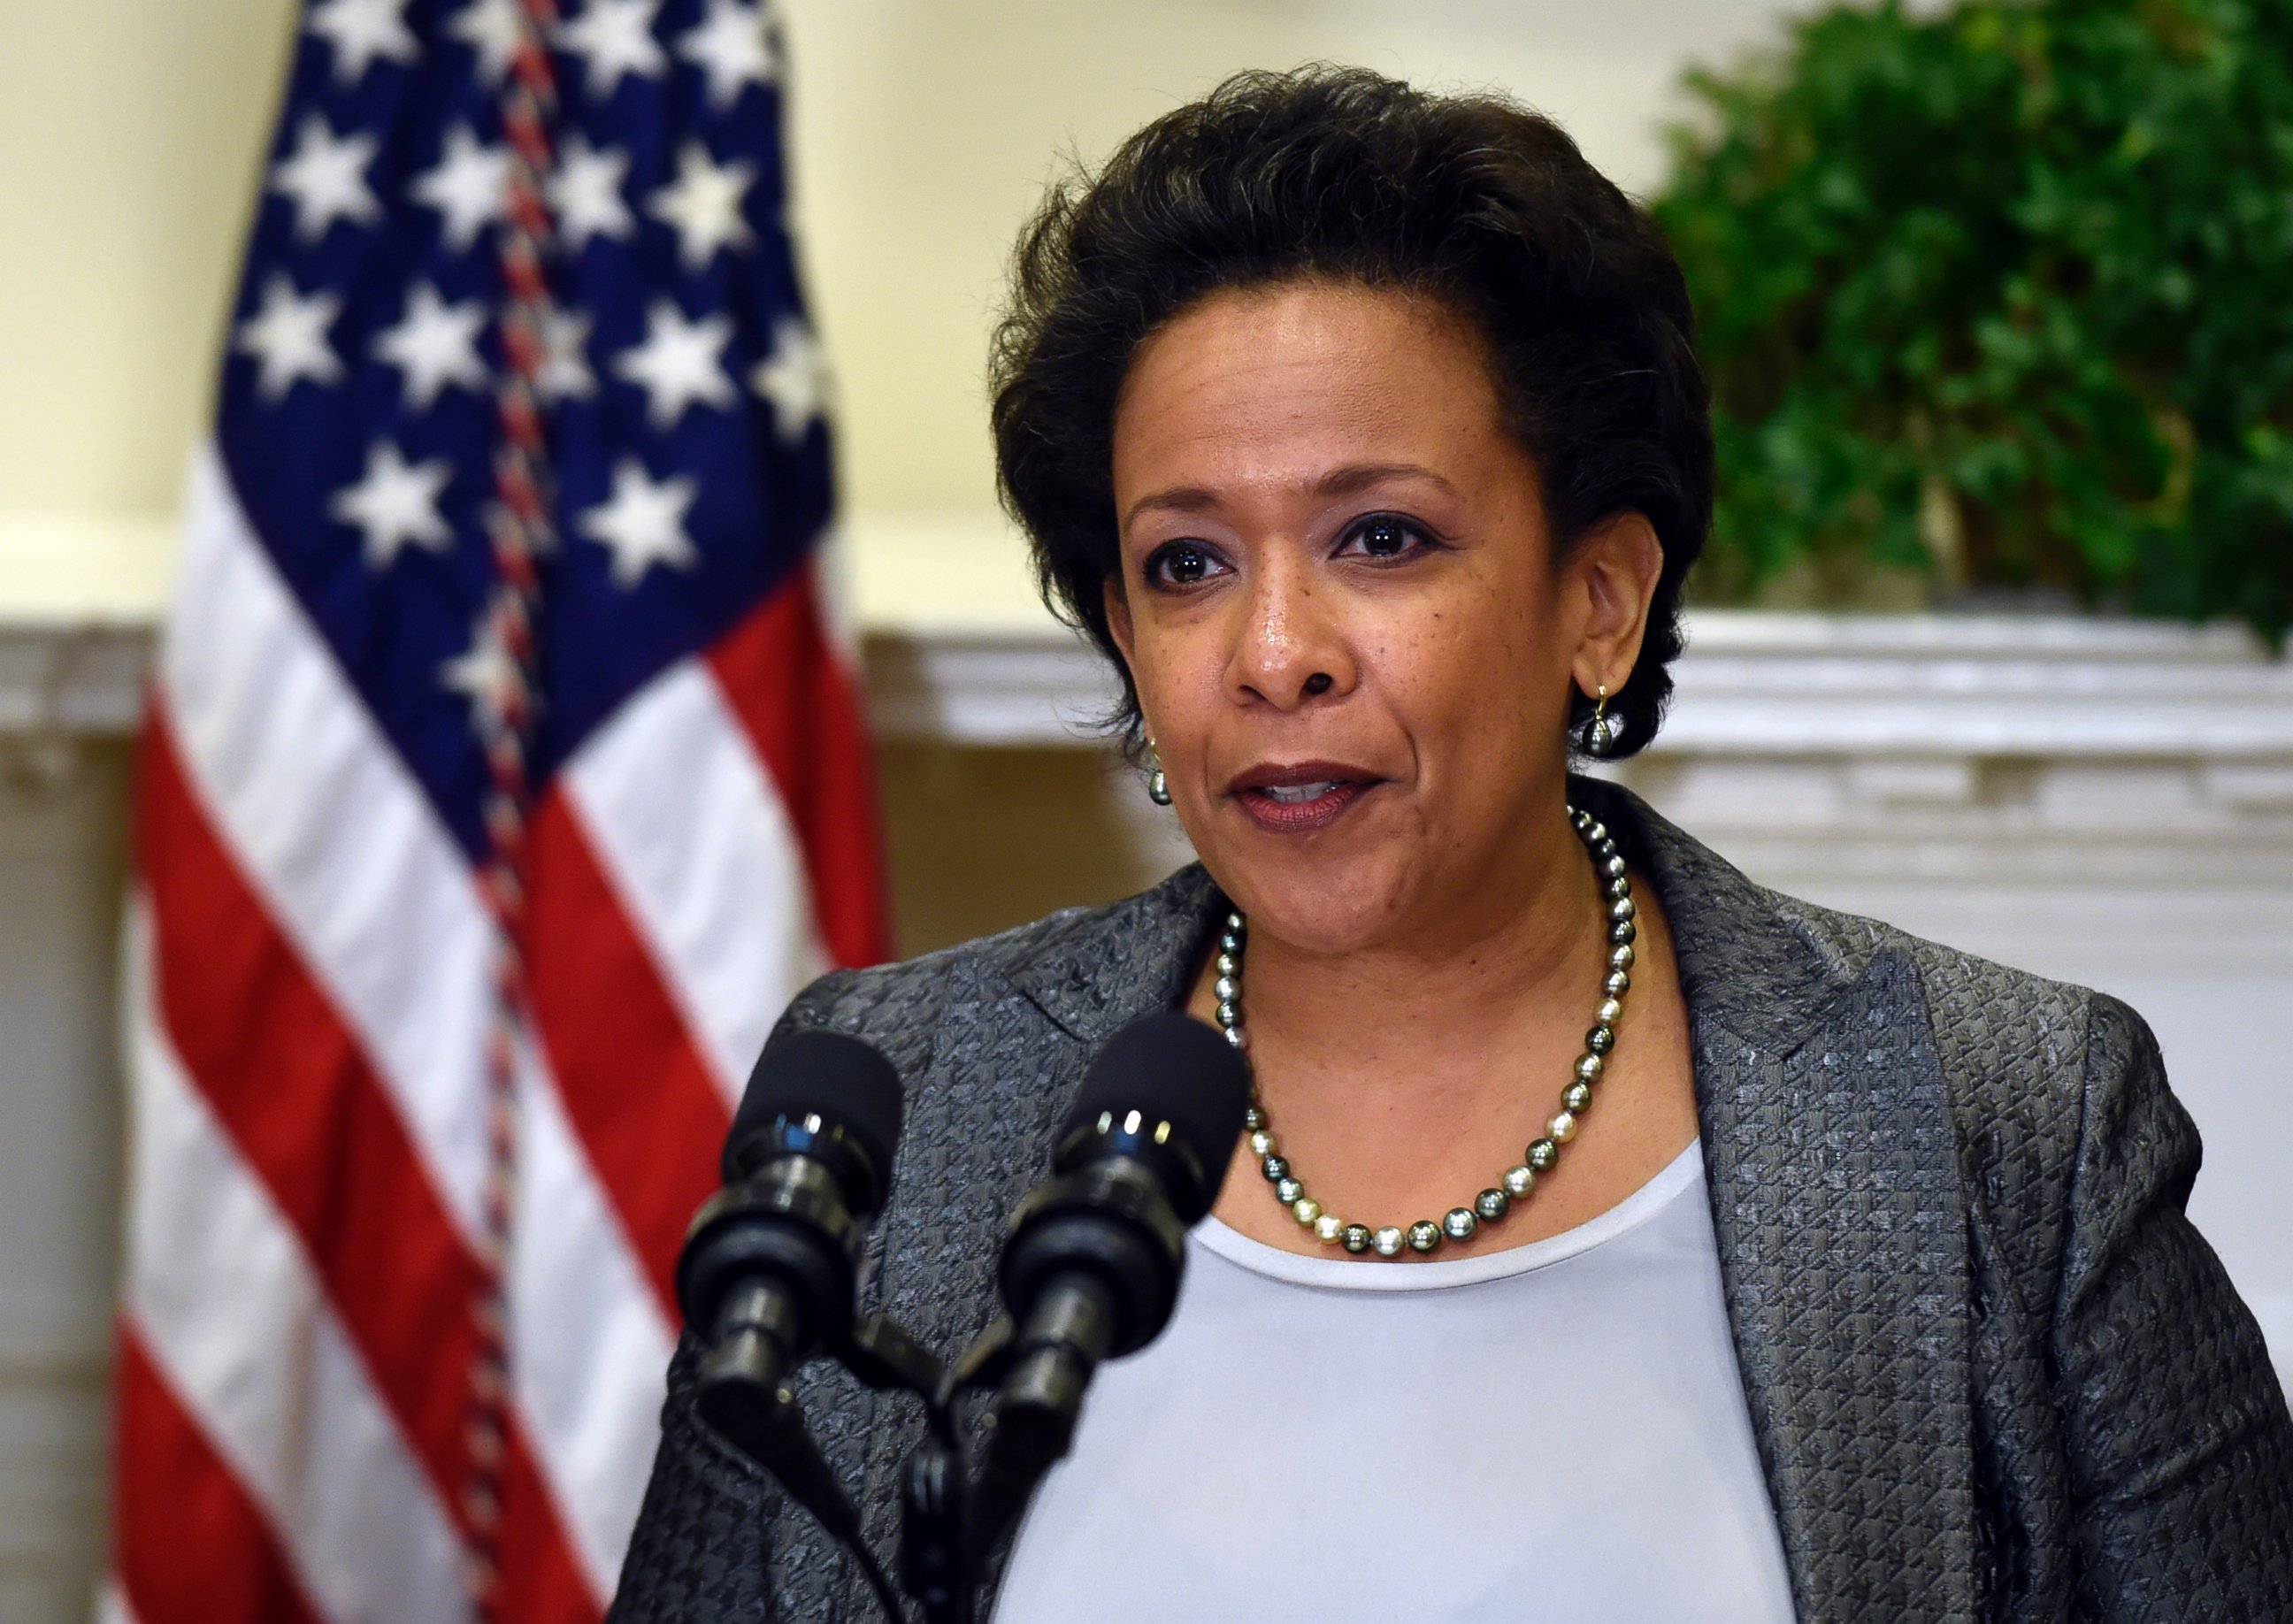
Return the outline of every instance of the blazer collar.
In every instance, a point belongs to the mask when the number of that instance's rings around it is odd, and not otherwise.
[[[1865,922],[1811,913],[1764,889],[1616,784],[1576,778],[1571,798],[1605,821],[1657,890],[1671,928],[1688,1005],[1702,1140],[1725,1297],[1747,1403],[1804,1623],[1885,1615],[1960,1624],[1973,1618],[1974,1509],[1966,1216],[1952,1122],[1917,968],[1900,940]],[[1110,909],[1070,913],[1043,933],[984,945],[980,951],[1025,997],[1069,1035],[1096,1043],[1136,1015],[1179,1003],[1227,900],[1197,864]]]

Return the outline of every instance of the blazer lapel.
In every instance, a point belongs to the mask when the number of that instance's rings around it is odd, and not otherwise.
[[[1786,904],[1616,787],[1579,782],[1576,788],[1653,880],[1672,925],[1687,997],[1704,1151],[1723,1279],[1741,1374],[1803,1622],[1884,1618],[1957,1621],[1974,1618],[1974,1515],[1965,1207],[1949,1110],[1922,989],[1910,955],[1859,921],[1845,932],[1787,917]]]
[[[1188,864],[1153,888],[1102,910],[1074,909],[1043,935],[1030,934],[1023,948],[999,937],[981,945],[981,956],[1035,1007],[1070,1036],[1095,1045],[1130,1021],[1156,1009],[1174,1007],[1185,997],[1225,901],[1216,885],[1199,864]]]

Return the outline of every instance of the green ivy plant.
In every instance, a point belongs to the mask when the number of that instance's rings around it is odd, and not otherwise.
[[[1652,206],[1687,270],[1714,389],[1722,489],[1713,545],[1694,588],[1705,601],[1751,598],[1790,571],[1847,564],[1920,571],[1943,587],[2030,588],[2141,614],[2241,618],[2280,644],[2293,617],[2293,0],[1973,0],[1915,15],[1892,1],[1826,12],[1794,24],[1783,49],[1734,69],[1690,74],[1691,116],[1671,132],[1675,178]]]

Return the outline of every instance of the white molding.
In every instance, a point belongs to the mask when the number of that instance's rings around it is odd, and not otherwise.
[[[2063,616],[1843,615],[1706,610],[1690,615],[1676,703],[1649,756],[1882,757],[1908,765],[1888,768],[1902,797],[1917,802],[1949,788],[1932,759],[2205,760],[2215,797],[2293,808],[2293,664],[2272,658],[2240,628]],[[847,520],[837,552],[863,639],[876,723],[883,737],[992,746],[1095,747],[1090,720],[1112,704],[1116,687],[1102,663],[1036,602],[1024,544],[992,513],[877,513]],[[163,610],[177,525],[172,515],[0,514],[0,738],[128,731],[137,712],[149,637]]]
[[[1729,756],[1802,758],[1843,755],[1912,764],[1939,758],[2157,758],[2207,761],[2224,796],[2293,806],[2293,664],[2273,658],[2240,628],[2047,618],[1790,615],[1709,610],[1689,618],[1689,650],[1676,667],[1679,694],[1650,757]],[[1087,719],[1106,710],[1117,691],[1102,661],[1070,631],[1049,620],[997,630],[911,628],[872,630],[866,645],[878,724],[887,734],[975,744],[1094,744]],[[1930,798],[1951,776],[1910,766],[1886,769],[1902,798]]]
[[[1689,654],[1677,665],[1679,696],[1651,753],[1709,754],[2193,758],[2293,768],[2293,665],[2273,658],[2240,628],[2047,617],[1827,616],[1709,611],[1690,618]]]
[[[152,637],[150,623],[83,619],[0,621],[0,737],[102,735],[131,731],[141,710],[142,687],[149,665]]]
[[[1042,626],[1016,633],[967,630],[876,632],[863,639],[871,718],[880,737],[985,746],[1101,747],[1092,720],[1110,709],[1120,690],[1102,658],[1078,637],[1047,618]]]
[[[2203,760],[2217,796],[2261,806],[2293,808],[2293,663],[2272,658],[2238,628],[2057,618],[1788,615],[1712,610],[1692,616],[1673,707],[1649,758],[1718,755],[1790,759],[1836,755],[1907,764],[1878,770],[1892,799],[1955,798],[1953,772],[1934,769],[1936,759]],[[976,745],[1098,746],[1090,720],[1114,701],[1116,685],[1100,658],[1067,629],[1042,617],[1006,626],[871,625],[863,638],[875,721],[885,736]],[[149,657],[150,623],[133,620],[0,616],[0,736],[109,734],[133,729]]]
[[[1651,748],[1615,772],[1754,869],[1846,881],[1891,877],[2065,885],[2192,883],[2230,860],[2246,881],[2293,880],[2293,669],[2239,629],[2061,618],[1830,616],[1706,611],[1691,618],[1673,710]],[[1117,698],[1112,673],[1076,634],[1041,615],[1025,624],[878,626],[862,640],[872,718],[883,740],[971,747],[1106,749],[1095,722]],[[0,622],[0,794],[51,792],[77,777],[90,744],[133,729],[150,657],[150,630],[127,622]]]

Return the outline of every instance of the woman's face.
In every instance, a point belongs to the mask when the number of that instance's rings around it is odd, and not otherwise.
[[[1536,467],[1503,424],[1483,344],[1467,326],[1423,298],[1342,284],[1303,282],[1213,295],[1171,321],[1143,345],[1126,379],[1114,420],[1113,472],[1122,558],[1108,606],[1182,823],[1209,869],[1260,929],[1311,951],[1344,952],[1400,938],[1436,920],[1448,932],[1493,928],[1521,902],[1552,842],[1520,836],[1559,818],[1571,677],[1619,688],[1632,664],[1661,553],[1645,521],[1630,514],[1557,563],[1545,529]]]

